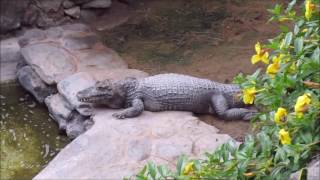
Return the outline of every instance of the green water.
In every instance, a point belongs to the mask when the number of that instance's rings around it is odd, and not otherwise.
[[[35,100],[25,91],[19,86],[15,84],[1,84],[0,99],[0,110],[1,114],[0,125],[1,148],[0,165],[0,179],[30,179],[45,167],[48,163],[69,141],[66,136],[58,134],[58,129],[57,125],[49,116],[46,107],[35,102]]]

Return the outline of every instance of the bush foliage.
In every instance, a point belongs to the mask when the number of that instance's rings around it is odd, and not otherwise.
[[[175,171],[171,171],[165,166],[158,166],[150,162],[137,174],[136,178],[141,180],[146,179],[260,179],[288,179],[291,173],[300,170],[302,177],[306,175],[305,166],[314,155],[319,155],[320,147],[320,53],[319,43],[320,37],[319,23],[320,19],[319,10],[319,0],[307,0],[299,4],[294,0],[285,7],[278,5],[268,11],[272,14],[270,21],[279,21],[281,33],[264,44],[256,43],[255,48],[256,54],[252,55],[251,63],[266,63],[265,69],[259,69],[251,75],[245,76],[241,74],[234,78],[234,82],[240,85],[243,90],[243,99],[245,103],[250,104],[254,103],[260,112],[252,122],[256,133],[247,136],[242,144],[238,145],[233,141],[224,144],[212,153],[206,153],[206,158],[202,160],[189,160],[185,155],[179,158]]]

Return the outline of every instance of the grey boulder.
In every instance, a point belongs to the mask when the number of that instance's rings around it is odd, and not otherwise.
[[[70,17],[78,19],[79,17],[80,19],[80,7],[78,6],[74,6],[76,7],[72,7],[68,9],[66,9],[64,10],[65,14],[69,15]]]
[[[91,117],[81,115],[81,114],[76,111],[73,111],[71,114],[71,115],[68,120],[66,128],[66,133],[69,138],[73,139],[77,137],[81,134],[88,130],[93,124],[93,121],[89,118]]]
[[[58,123],[59,129],[61,133],[66,133],[67,136],[72,139],[76,138],[78,136],[84,132],[91,127],[93,123],[89,116],[83,116],[80,114],[75,110],[73,108],[63,96],[59,94],[55,94],[50,96],[45,99],[45,103],[47,106],[51,117]]]
[[[75,3],[70,0],[64,0],[62,4],[63,7],[67,9],[71,8],[75,6]]]
[[[92,113],[92,108],[90,104],[83,103],[78,101],[76,96],[77,92],[78,92],[89,87],[94,85],[95,81],[91,76],[86,73],[81,72],[70,76],[64,79],[58,83],[57,87],[59,92],[71,105],[73,109],[75,109],[81,114],[85,116],[90,116]]]
[[[58,123],[59,128],[60,132],[65,132],[65,131],[67,127],[67,121],[70,116],[72,109],[71,105],[64,99],[64,97],[59,94],[55,94],[50,96],[49,96],[45,99],[45,103],[48,108],[50,116]]]
[[[45,98],[50,95],[56,92],[55,88],[50,86],[46,85],[41,79],[33,70],[30,66],[23,66],[22,68],[18,70],[17,75],[18,80],[19,82],[24,88],[25,89],[33,95],[39,103],[43,103]]]
[[[74,57],[66,50],[53,43],[38,43],[34,44],[31,44],[21,48],[21,52],[27,63],[33,67],[38,75],[48,84],[54,84],[66,77],[72,74],[76,71],[76,61]]]
[[[110,7],[112,2],[110,1],[112,0],[94,0],[92,1],[91,1],[82,5],[82,8],[106,8]]]
[[[48,12],[52,11],[57,12],[59,9],[61,5],[63,0],[42,0],[37,2],[39,2],[39,7],[43,10],[48,13]]]

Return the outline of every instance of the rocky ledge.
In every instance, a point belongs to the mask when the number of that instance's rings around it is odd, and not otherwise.
[[[14,59],[7,58],[13,68],[17,64],[17,78],[21,85],[28,91],[41,103],[46,105],[52,118],[57,122],[61,131],[74,140],[61,151],[44,170],[37,175],[34,179],[105,179],[119,179],[132,176],[148,161],[166,164],[173,168],[178,156],[184,154],[194,157],[200,157],[205,151],[212,151],[221,144],[231,139],[229,135],[223,134],[218,134],[218,129],[202,122],[191,113],[187,112],[161,112],[157,113],[145,112],[139,117],[122,121],[113,118],[111,114],[117,111],[105,108],[95,109],[92,105],[79,102],[76,97],[76,93],[94,84],[98,81],[108,79],[115,81],[130,77],[142,78],[149,75],[144,72],[133,69],[128,69],[127,65],[117,53],[103,45],[95,33],[84,24],[73,24],[50,28],[46,30],[34,29],[29,30],[17,40],[12,41],[13,45],[7,42],[7,47],[13,52],[4,56]]]
[[[46,104],[52,117],[59,125],[61,132],[65,132],[70,138],[74,138],[88,129],[93,123],[90,117],[90,112],[91,108],[89,104],[79,103],[74,96],[77,92],[92,85],[102,78],[115,79],[124,78],[128,76],[141,77],[147,76],[147,74],[137,70],[127,69],[127,65],[116,52],[104,46],[99,40],[96,34],[91,31],[88,27],[82,24],[73,24],[56,27],[53,27],[46,30],[34,29],[29,30],[17,41],[20,47],[19,52],[22,57],[18,65],[17,78],[21,85],[28,91],[41,103]],[[116,76],[121,68],[122,76]]]
[[[78,137],[69,144],[50,162],[48,166],[33,179],[121,179],[125,177],[130,177],[137,173],[149,160],[161,164],[165,164],[174,169],[177,158],[181,155],[184,154],[194,157],[200,157],[205,151],[212,151],[220,145],[231,139],[229,135],[223,134],[219,134],[217,129],[200,121],[190,113],[186,112],[158,112],[160,113],[145,112],[139,117],[126,120],[118,120],[113,118],[112,115],[116,110],[97,109],[93,117],[94,125],[87,131]]]

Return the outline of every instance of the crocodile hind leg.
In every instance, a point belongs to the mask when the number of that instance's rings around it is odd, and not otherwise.
[[[220,95],[213,95],[211,98],[212,107],[220,118],[227,120],[231,120],[240,119],[249,120],[255,116],[257,112],[254,110],[252,110],[244,108],[230,108],[225,97],[223,95],[219,94]]]
[[[132,107],[126,108],[128,109],[124,109],[124,110],[113,114],[112,116],[118,118],[116,119],[121,119],[130,118],[138,116],[142,113],[144,109],[144,105],[142,100],[140,99],[134,99],[132,103]]]

